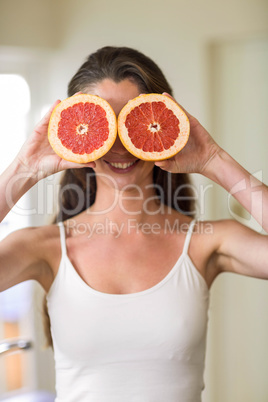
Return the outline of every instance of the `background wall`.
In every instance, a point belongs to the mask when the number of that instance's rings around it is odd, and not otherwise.
[[[266,183],[268,167],[266,162],[267,138],[267,71],[268,3],[261,0],[196,1],[166,0],[107,1],[101,0],[0,0],[0,60],[3,68],[29,60],[27,69],[31,70],[32,112],[30,122],[34,123],[40,118],[41,110],[57,98],[65,98],[68,81],[89,53],[104,45],[122,45],[135,47],[154,59],[164,71],[174,90],[176,99],[207,127],[220,144],[242,163],[254,171],[261,170]],[[205,402],[263,402],[268,399],[267,362],[268,348],[266,341],[268,334],[267,305],[268,284],[262,281],[226,275],[218,278],[212,289],[207,360]],[[226,195],[213,184],[207,192],[201,218],[211,218],[228,217]],[[43,384],[41,378],[51,363],[39,356],[37,360],[38,386],[53,388],[52,384]],[[212,184],[198,176],[194,178],[198,186]],[[38,224],[47,217],[40,214],[34,218]],[[240,217],[244,212],[237,208]]]

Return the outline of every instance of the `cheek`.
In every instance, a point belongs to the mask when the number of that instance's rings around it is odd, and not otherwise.
[[[103,162],[100,160],[96,160],[95,163],[95,167],[93,169],[96,176],[109,176],[109,172],[106,167],[104,162]]]
[[[148,172],[152,172],[154,168],[154,162],[145,162],[145,164],[144,169]]]
[[[137,180],[139,181],[143,181],[144,179],[147,181],[153,181],[153,175],[154,163],[152,162],[143,162],[141,161],[143,164],[137,172]]]

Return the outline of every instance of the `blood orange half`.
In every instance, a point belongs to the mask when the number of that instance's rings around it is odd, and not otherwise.
[[[118,133],[122,143],[128,151],[140,159],[152,161],[157,161],[167,159],[173,156],[181,150],[187,143],[190,131],[190,127],[188,118],[184,112],[178,105],[178,104],[169,97],[165,95],[155,94],[145,94],[137,97],[127,103],[120,112],[118,119]]]
[[[53,149],[60,157],[69,161],[80,163],[85,163],[96,160],[105,154],[112,146],[116,138],[117,132],[117,123],[115,114],[108,102],[98,96],[85,94],[78,94],[66,99],[56,106],[52,113],[49,124],[48,131],[48,139]]]

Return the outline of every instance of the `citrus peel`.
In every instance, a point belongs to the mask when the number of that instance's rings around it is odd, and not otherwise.
[[[69,161],[79,163],[87,163],[95,160],[103,156],[112,146],[116,138],[117,132],[117,125],[115,113],[107,101],[95,95],[83,94],[79,94],[68,98],[63,101],[56,106],[51,115],[48,128],[48,139],[53,150],[62,158]]]
[[[118,119],[118,133],[121,141],[126,149],[131,153],[140,159],[150,161],[158,161],[170,158],[179,152],[186,144],[188,140],[190,131],[190,124],[187,116],[177,103],[167,95],[153,94],[142,94],[127,103],[120,112]]]

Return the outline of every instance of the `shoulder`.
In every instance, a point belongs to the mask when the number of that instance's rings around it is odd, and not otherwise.
[[[267,246],[268,238],[265,236],[234,220],[227,219],[215,221],[197,222],[195,230],[195,239],[192,243],[192,252],[195,259],[201,256],[203,263],[202,269],[208,283],[211,284],[218,275],[223,272],[232,272],[257,277],[267,277],[267,272],[264,273],[264,268],[267,264],[268,250]]]
[[[39,227],[29,228],[29,233],[28,231],[29,236],[28,243],[30,247],[30,240],[36,243],[35,244],[39,257],[48,263],[53,269],[56,263],[56,265],[60,259],[61,255],[61,251],[60,234],[59,226],[55,224],[50,224],[52,225],[47,225]]]
[[[7,245],[16,244],[19,246],[24,247],[31,248],[36,251],[40,249],[40,245],[42,248],[43,241],[48,238],[49,230],[45,227],[36,227],[27,227],[20,229],[15,230],[6,236],[0,243]]]
[[[15,250],[18,254],[26,257],[31,256],[31,260],[35,263],[42,262],[51,268],[56,267],[61,255],[60,233],[58,225],[53,224],[34,227],[29,227],[17,230],[12,233],[6,238],[4,246],[8,247],[9,251]]]
[[[35,242],[37,248],[37,252],[36,250],[38,260],[42,262],[43,270],[38,269],[38,276],[37,280],[43,287],[47,291],[49,290],[51,285],[53,282],[58,270],[60,263],[62,251],[61,250],[60,233],[59,226],[55,224],[40,227],[32,228],[31,234],[33,242]]]
[[[221,220],[209,220],[203,221],[195,220],[195,224],[193,229],[193,233],[199,238],[199,240],[205,243],[209,241],[214,249],[218,248],[225,237],[235,232],[240,231],[244,231],[249,230],[245,226],[236,221],[229,219],[223,219]]]
[[[213,282],[218,275],[218,274],[222,272],[221,268],[224,259],[221,252],[223,241],[232,233],[234,233],[242,226],[238,223],[231,220],[219,220],[215,221],[211,220],[202,221],[196,220],[192,230],[192,236],[189,248],[189,254],[195,265],[205,279],[209,287],[210,287]]]
[[[1,289],[5,289],[23,281],[31,279],[36,279],[46,290],[49,286],[49,284],[53,279],[53,272],[52,267],[58,260],[60,253],[60,242],[55,240],[59,237],[59,230],[54,224],[42,227],[30,227],[17,230],[11,233],[0,242],[0,267]]]
[[[225,247],[243,241],[244,238],[250,235],[256,236],[256,232],[240,223],[234,220],[228,219],[223,219],[221,220],[216,220],[196,221],[193,230],[193,244],[196,248],[204,250],[206,255],[207,259],[214,257],[219,254],[224,254]]]
[[[9,234],[3,241],[8,242],[16,243],[22,247],[27,247],[27,249],[31,249],[36,253],[34,254],[42,253],[42,249],[44,249],[47,244],[51,242],[59,236],[59,228],[55,225],[48,225],[44,226],[30,227],[19,229]]]
[[[192,237],[194,241],[204,245],[208,243],[210,249],[215,251],[220,245],[223,240],[231,234],[239,232],[245,232],[249,230],[248,228],[236,221],[230,219],[214,220],[201,220],[185,215],[187,216],[181,214],[176,211],[172,211],[170,215],[165,215],[165,223],[168,221],[167,227],[171,228],[175,232],[176,230],[183,234],[187,234],[191,226]]]
[[[255,231],[237,221],[229,219],[221,219],[223,220],[207,221],[196,221],[195,232],[200,235],[200,241],[207,242],[207,241],[211,242],[211,247],[213,251],[220,251],[223,245],[230,242],[235,238],[239,240],[242,240],[244,236],[248,236],[250,233],[256,235]]]

